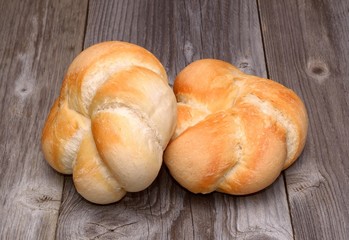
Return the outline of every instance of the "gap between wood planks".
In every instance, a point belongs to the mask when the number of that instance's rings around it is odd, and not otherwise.
[[[256,0],[257,8],[260,30],[262,41],[263,50],[264,58],[266,69],[267,78],[269,78],[270,80],[269,67],[267,57],[266,55],[265,40],[263,33],[263,28],[261,20],[260,4],[260,0]],[[289,217],[290,217],[292,232],[293,239],[295,239],[295,233],[292,215],[291,212],[291,208],[290,203],[291,205],[289,198],[289,194],[287,186],[287,180],[284,171],[287,171],[285,170],[281,172],[284,182],[284,188],[285,188],[287,204]]]
[[[61,214],[63,202],[63,196],[66,183],[66,178],[68,177],[64,175],[63,180],[61,195],[60,205],[58,210],[57,221],[56,227],[55,229],[54,238],[57,239],[58,223],[58,219]],[[82,41],[82,47],[80,51],[83,51],[84,49],[84,45],[86,34],[87,29],[87,25],[89,9],[90,0],[87,0],[86,8],[86,12],[84,24],[84,31]]]

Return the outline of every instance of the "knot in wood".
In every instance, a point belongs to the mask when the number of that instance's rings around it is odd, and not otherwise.
[[[309,60],[307,66],[307,74],[311,77],[315,79],[321,83],[329,77],[330,73],[328,65],[324,62],[320,60]]]

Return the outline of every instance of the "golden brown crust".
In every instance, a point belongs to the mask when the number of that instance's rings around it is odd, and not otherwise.
[[[122,42],[104,42],[90,47],[77,56],[69,67],[63,83],[59,97],[52,108],[45,125],[42,136],[42,148],[46,159],[53,168],[62,173],[69,174],[73,173],[74,182],[79,193],[90,201],[102,204],[118,201],[128,191],[140,191],[150,185],[157,175],[162,163],[162,154],[174,131],[176,122],[176,102],[175,97],[169,86],[165,70],[156,57],[143,48],[133,44]]]
[[[249,194],[260,190],[271,184],[279,175],[282,169],[286,168],[296,160],[304,147],[308,124],[307,114],[303,103],[293,91],[273,81],[245,74],[230,64],[219,60],[207,59],[194,62],[185,68],[177,77],[174,84],[174,90],[178,103],[178,115],[176,132],[165,152],[165,162],[174,178],[183,186],[194,193],[206,193],[214,191],[219,191],[231,194]]]
[[[66,149],[64,148],[71,139],[77,134],[80,129],[86,129],[89,124],[89,120],[75,112],[71,110],[67,107],[67,103],[63,101],[61,103],[58,98],[54,104],[50,112],[42,133],[42,147],[45,158],[52,167],[56,170],[62,173],[67,174],[72,174],[72,167],[70,163],[65,162]]]
[[[121,186],[115,178],[110,171],[105,165],[100,157],[95,145],[92,134],[89,130],[85,135],[81,143],[79,151],[76,159],[76,163],[74,164],[73,175],[74,184],[78,192],[82,195],[88,200],[95,203],[104,204],[115,202],[121,199],[126,193],[126,192]]]

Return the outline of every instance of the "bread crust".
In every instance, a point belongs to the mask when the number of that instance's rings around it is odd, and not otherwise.
[[[270,185],[279,175],[282,170],[290,166],[299,156],[304,148],[308,125],[308,118],[304,104],[293,91],[274,81],[245,74],[232,65],[223,61],[211,59],[203,59],[188,65],[177,77],[174,84],[174,90],[178,103],[177,129],[164,155],[165,163],[169,169],[171,174],[182,186],[195,193],[206,193],[217,191],[238,195],[254,193]]]
[[[42,133],[42,148],[46,161],[56,170],[65,174],[73,174],[73,180],[78,192],[85,198],[94,203],[105,204],[118,201],[128,192],[141,191],[150,185],[158,175],[162,162],[163,151],[166,147],[175,129],[177,115],[176,108],[176,99],[168,83],[166,72],[157,58],[147,50],[139,46],[124,42],[113,41],[100,43],[89,47],[77,56],[69,67],[62,85],[60,95],[51,109]]]

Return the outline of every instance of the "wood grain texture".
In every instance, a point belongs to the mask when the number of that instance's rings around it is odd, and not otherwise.
[[[54,239],[58,214],[61,201],[63,182],[63,177],[52,170],[44,160],[40,148],[41,129],[50,107],[57,94],[67,65],[72,59],[75,54],[81,50],[82,46],[86,9],[86,1],[74,2],[66,0],[62,1],[14,1],[1,1],[0,28],[0,127],[0,239]]]
[[[349,2],[345,0],[333,1],[326,0],[322,1],[276,1],[259,1],[267,62],[270,76],[291,87],[304,99],[309,114],[310,124],[309,133],[305,150],[301,158],[293,167],[286,171],[286,178],[295,236],[296,239],[349,239],[349,184],[349,130],[347,126],[349,117],[349,83],[348,79],[349,73]]]
[[[84,200],[77,194],[70,177],[66,178],[62,205],[58,223],[57,239],[225,239],[293,239],[292,230],[283,178],[281,177],[269,188],[259,193],[243,197],[236,197],[217,193],[206,195],[195,195],[181,188],[169,175],[167,169],[163,167],[158,178],[149,188],[139,193],[129,193],[121,202],[105,206],[94,205]],[[123,1],[90,1],[84,48],[104,40],[121,40],[139,44],[154,53],[164,65],[172,83],[177,73],[192,61],[205,57],[218,58],[231,62],[246,72],[266,76],[265,63],[256,1],[250,1],[178,1]]]

